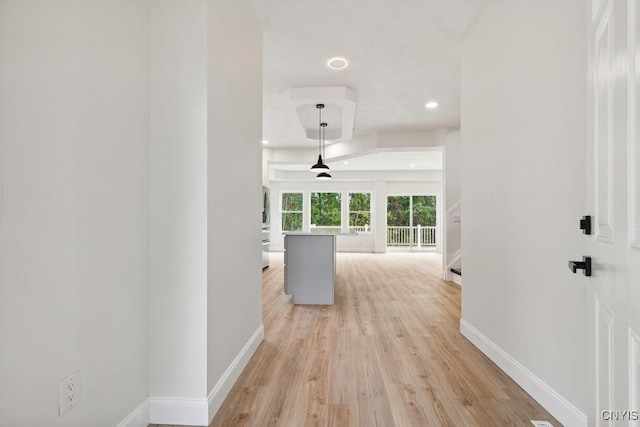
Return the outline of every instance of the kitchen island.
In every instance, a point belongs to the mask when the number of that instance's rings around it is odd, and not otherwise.
[[[297,304],[328,305],[334,305],[334,297],[336,266],[336,234],[304,233],[284,233],[284,293],[292,296],[292,303]]]

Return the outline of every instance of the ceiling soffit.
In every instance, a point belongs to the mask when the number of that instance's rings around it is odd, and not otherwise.
[[[352,141],[355,122],[355,114],[357,103],[356,92],[349,88],[342,86],[333,87],[299,87],[287,89],[283,93],[284,97],[291,109],[290,123],[297,121],[300,125],[305,138],[315,141],[319,140],[319,116],[316,104],[324,104],[325,107],[322,112],[322,121],[326,123],[325,136],[326,141]]]

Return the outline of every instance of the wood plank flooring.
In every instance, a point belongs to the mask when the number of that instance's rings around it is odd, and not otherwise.
[[[292,426],[386,426],[531,426],[530,419],[548,420],[557,427],[559,423],[459,333],[460,307],[460,287],[441,280],[439,258],[436,254],[418,253],[357,254],[340,253],[337,265],[336,301],[335,306],[293,306],[283,292],[283,273],[282,254],[271,254],[271,266],[263,272],[263,314],[265,338],[218,412],[210,426]]]

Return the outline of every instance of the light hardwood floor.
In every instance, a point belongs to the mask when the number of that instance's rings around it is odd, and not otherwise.
[[[459,333],[460,305],[460,289],[457,285],[440,280],[439,256],[426,253],[348,254],[338,254],[336,292],[336,304],[332,306],[293,306],[283,292],[283,267],[281,254],[271,254],[271,266],[263,272],[263,318],[265,338],[218,412],[210,426],[367,426],[531,426],[530,419],[547,420],[559,427],[558,422]]]

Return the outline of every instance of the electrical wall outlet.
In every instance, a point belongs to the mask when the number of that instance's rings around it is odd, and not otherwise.
[[[80,402],[81,394],[80,371],[78,370],[59,381],[59,414],[62,415],[74,406]]]
[[[534,420],[530,420],[532,424],[536,427],[554,427],[550,422],[546,421]]]

